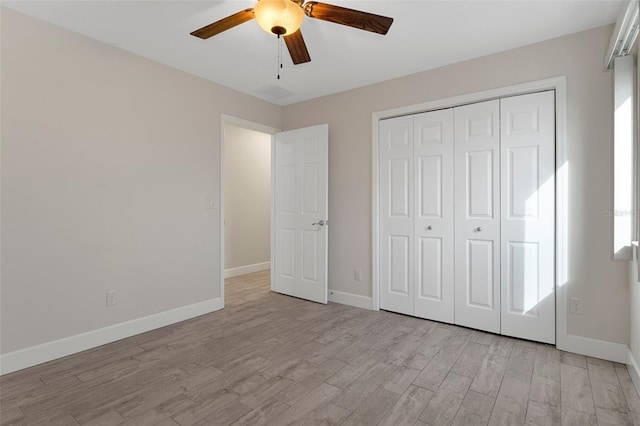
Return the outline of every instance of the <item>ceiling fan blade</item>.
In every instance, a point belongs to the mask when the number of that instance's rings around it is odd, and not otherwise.
[[[191,35],[203,39],[207,39],[222,32],[248,21],[254,19],[253,8],[249,8],[229,16],[192,32]]]
[[[297,65],[303,63],[310,62],[311,59],[304,40],[301,31],[298,29],[297,31],[289,35],[284,36],[284,39],[294,64]]]
[[[310,17],[343,25],[380,34],[385,35],[393,22],[393,18],[383,16],[347,8],[314,1],[309,1],[304,6],[305,14]]]

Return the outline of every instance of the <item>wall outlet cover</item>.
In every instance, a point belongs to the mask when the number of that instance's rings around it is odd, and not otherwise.
[[[354,272],[354,279],[357,281],[361,281],[362,279],[362,270],[360,269],[355,269]]]
[[[577,314],[579,315],[583,313],[583,306],[582,299],[580,298],[572,297],[574,298],[570,298],[570,304],[569,309],[571,314]]]
[[[111,306],[116,305],[117,300],[116,299],[116,293],[118,293],[114,290],[110,290],[112,291],[107,291],[106,296],[106,306]]]

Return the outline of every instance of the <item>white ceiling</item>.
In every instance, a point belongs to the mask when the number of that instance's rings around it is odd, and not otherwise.
[[[305,17],[302,30],[312,62],[294,66],[283,44],[284,68],[277,81],[277,39],[259,28],[255,21],[250,21],[207,40],[201,40],[189,35],[191,31],[253,5],[252,0],[219,1],[2,1],[3,5],[98,40],[280,105],[285,105],[517,47],[615,22],[625,1],[611,0],[545,0],[399,1],[325,0],[329,3],[393,17],[395,21],[387,35],[383,36]],[[274,99],[259,91],[266,88],[267,92],[288,91],[290,95]]]

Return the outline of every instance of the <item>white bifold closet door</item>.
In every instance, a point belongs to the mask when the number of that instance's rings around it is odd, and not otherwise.
[[[455,193],[455,323],[461,325],[493,332],[500,333],[501,326],[500,289],[500,135],[499,99],[460,107],[454,109]]]
[[[555,118],[554,91],[548,91],[482,102],[448,109],[382,120],[379,129],[379,256],[380,307],[387,310],[532,340],[555,343],[555,245]]]
[[[381,308],[401,313],[452,323],[454,319],[453,252],[453,110],[443,110],[385,120],[381,122],[379,135],[380,147],[380,294]]]
[[[554,91],[543,92],[501,99],[501,187],[502,197],[501,220],[501,240],[502,260],[501,264],[502,298],[501,330],[502,334],[548,343],[555,343],[555,295],[554,291],[555,225],[555,123]]]
[[[454,322],[454,200],[453,169],[453,109],[423,113],[414,116],[414,139],[415,201],[416,275],[415,316],[451,323]]]
[[[414,187],[413,164],[413,116],[406,116],[381,121],[379,126],[380,196],[380,275],[380,308],[408,315],[414,315],[414,258],[415,254],[414,243],[414,200],[413,191]]]

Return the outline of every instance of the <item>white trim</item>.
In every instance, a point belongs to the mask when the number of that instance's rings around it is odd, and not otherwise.
[[[371,273],[372,279],[372,310],[380,310],[379,293],[379,278],[378,274],[379,250],[379,232],[380,227],[378,211],[379,203],[379,186],[380,188],[379,178],[379,121],[384,118],[388,118],[385,112],[374,112],[372,115],[372,205],[372,265]]]
[[[270,269],[271,261],[265,262],[226,269],[224,272],[224,277],[228,278],[261,271],[265,270]]]
[[[271,139],[271,209],[271,225],[270,257],[272,266],[270,277],[270,290],[275,292],[275,268],[276,264],[275,253],[275,238],[273,237],[275,229],[275,205],[276,203],[274,187],[275,189],[275,134],[272,134]]]
[[[372,310],[372,298],[355,294],[337,291],[333,290],[328,290],[328,301],[351,306],[364,309]]]
[[[640,365],[636,359],[635,359],[633,354],[630,349],[627,349],[627,360],[626,364],[633,383],[639,395],[640,395]]]
[[[567,198],[569,193],[568,182],[568,157],[567,150],[568,142],[566,117],[567,113],[566,95],[566,77],[562,77],[555,86],[556,94],[556,221],[556,288],[556,346],[562,346],[566,344],[568,338],[567,323],[568,306],[566,292],[566,285],[568,281],[568,207]]]
[[[620,363],[626,363],[628,347],[624,344],[595,339],[569,334],[568,334],[562,343],[555,346],[560,350],[570,352]]]
[[[221,125],[219,165],[220,174],[219,178],[220,184],[218,205],[220,209],[219,219],[219,231],[220,239],[219,244],[220,260],[219,269],[220,273],[219,286],[219,292],[223,308],[225,297],[224,280],[226,276],[226,272],[224,269],[225,249],[224,245],[225,239],[224,225],[225,221],[224,186],[225,178],[224,168],[225,150],[225,133],[224,131],[225,125],[229,125],[272,135],[271,141],[272,149],[272,162],[271,166],[273,171],[273,135],[281,131],[279,129],[225,114],[221,114]],[[273,190],[272,193],[271,205],[272,213],[271,234],[272,236],[274,227],[273,222]],[[274,261],[273,241],[271,247],[271,261]],[[272,272],[271,280],[273,283],[273,269]],[[273,187],[273,172],[272,174],[272,189]]]
[[[6,374],[109,343],[209,313],[222,309],[222,298],[215,298],[143,317],[53,341],[8,353],[0,355],[0,374]]]
[[[379,188],[378,149],[378,122],[383,119],[457,106],[505,97],[548,90],[555,90],[556,108],[556,247],[556,346],[561,347],[570,346],[572,336],[567,333],[567,308],[565,292],[565,283],[567,283],[567,207],[566,196],[568,195],[566,162],[567,158],[566,103],[566,75],[552,78],[478,92],[384,111],[372,113],[372,236],[372,280],[373,310],[379,310],[379,278],[378,273],[379,241],[378,192]],[[607,351],[600,351],[597,344],[595,352],[607,354]],[[591,342],[600,342],[589,338]]]

